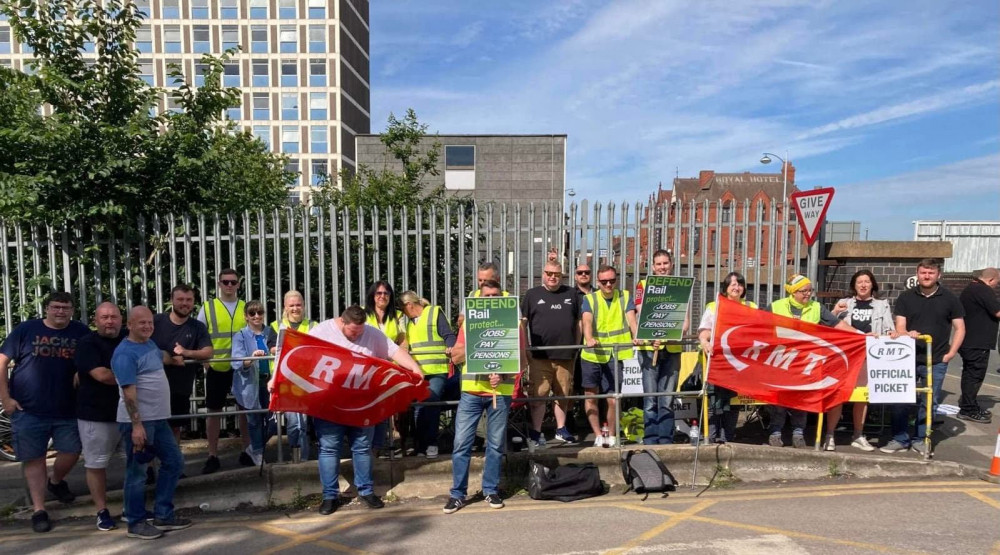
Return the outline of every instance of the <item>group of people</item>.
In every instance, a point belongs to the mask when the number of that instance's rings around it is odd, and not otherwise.
[[[284,294],[280,318],[268,325],[263,303],[238,299],[240,275],[228,268],[218,275],[218,292],[194,317],[195,292],[184,284],[172,288],[170,311],[155,315],[145,306],[130,309],[126,332],[119,307],[107,301],[96,308],[92,330],[72,318],[74,303],[70,293],[53,293],[44,301],[45,317],[17,325],[0,348],[0,368],[15,363],[13,373],[0,372],[0,402],[12,421],[15,452],[22,462],[35,511],[31,519],[36,532],[51,529],[44,505],[46,489],[64,503],[75,499],[64,478],[82,453],[100,530],[116,528],[105,502],[106,467],[120,444],[125,448],[124,516],[130,537],[150,539],[192,523],[173,514],[172,495],[185,467],[178,445],[180,429],[189,417],[195,376],[205,367],[205,405],[210,415],[224,410],[230,393],[241,410],[268,407],[278,335],[285,328],[300,330],[359,353],[389,360],[424,377],[432,394],[428,401],[458,399],[452,460],[453,486],[443,512],[451,514],[467,504],[469,464],[479,422],[485,414],[485,460],[481,490],[491,508],[504,507],[498,488],[509,413],[518,378],[509,374],[465,374],[462,367],[466,346],[461,316],[453,329],[444,309],[408,290],[397,296],[386,280],[371,284],[363,306],[349,306],[338,317],[319,323],[306,319],[303,295],[295,290]],[[681,343],[637,340],[637,311],[641,310],[643,282],[633,291],[619,287],[617,270],[608,264],[597,267],[595,289],[589,265],[576,266],[572,287],[555,256],[545,261],[540,284],[521,296],[521,342],[530,413],[529,448],[537,451],[552,443],[577,444],[568,424],[576,373],[586,398],[584,404],[595,447],[615,447],[615,398],[608,398],[604,419],[599,413],[598,396],[615,392],[624,359],[638,358],[645,394],[643,406],[645,444],[672,444],[675,430],[673,397],[661,394],[676,391],[682,350]],[[959,419],[989,423],[991,415],[976,402],[990,352],[996,345],[1000,306],[994,291],[1000,275],[993,267],[980,271],[959,298],[940,285],[940,264],[924,259],[917,266],[917,286],[901,294],[893,307],[878,297],[879,286],[872,272],[863,269],[851,276],[850,295],[828,310],[813,298],[814,286],[806,276],[794,275],[785,283],[786,296],[765,309],[805,321],[873,335],[930,335],[933,339],[931,369],[918,346],[916,374],[921,381],[932,373],[936,405],[948,362],[959,353],[964,363]],[[309,421],[319,444],[319,472],[323,489],[322,514],[331,514],[340,505],[338,480],[341,444],[348,440],[359,498],[372,509],[384,506],[372,487],[373,449],[393,450],[387,422],[363,429],[287,412],[285,418],[294,460],[310,458]],[[260,412],[240,415],[241,464],[261,465],[266,442],[275,431],[274,415]],[[881,451],[924,450],[924,404],[919,403],[915,430],[908,429],[909,405],[892,405],[892,438]],[[438,457],[439,404],[415,408],[415,452],[428,458]],[[712,399],[714,440],[724,442],[734,438],[738,414],[730,402],[735,392],[716,387]],[[770,445],[784,446],[784,424],[790,420],[792,446],[804,446],[805,412],[770,406]],[[496,266],[486,262],[477,269],[477,287],[471,297],[505,296]],[[757,308],[746,298],[746,279],[733,271],[719,283],[718,295]],[[219,416],[209,416],[206,425],[209,455],[201,472],[218,471]],[[717,303],[709,302],[696,330],[702,351],[710,352]],[[867,405],[855,402],[853,447],[874,451],[863,431]],[[652,275],[671,275],[674,261],[671,252],[660,249],[653,254]],[[541,430],[548,396],[554,395],[555,432],[549,441]],[[825,449],[835,450],[833,432],[843,409],[838,406],[828,412]],[[145,509],[145,485],[156,481],[154,512]],[[57,454],[49,476],[45,457],[50,439]],[[148,470],[151,459],[160,458],[159,473]]]

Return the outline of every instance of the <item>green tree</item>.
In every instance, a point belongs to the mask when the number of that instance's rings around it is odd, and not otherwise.
[[[441,145],[436,139],[429,147],[421,145],[423,138],[427,136],[428,125],[420,123],[414,110],[409,108],[402,121],[390,113],[385,131],[380,134],[380,140],[385,146],[388,161],[380,168],[373,168],[360,163],[356,170],[344,169],[339,176],[339,180],[325,179],[313,197],[314,204],[321,206],[331,205],[340,207],[361,208],[410,207],[440,205],[446,201],[443,186],[430,186],[426,181],[427,176],[439,176],[437,164],[440,157]]]
[[[285,171],[285,158],[269,153],[262,143],[221,117],[226,108],[240,105],[239,89],[221,87],[222,66],[232,55],[232,51],[218,57],[206,55],[200,61],[206,68],[204,85],[194,88],[177,67],[171,68],[170,78],[181,87],[167,91],[151,87],[141,78],[134,41],[143,18],[132,1],[123,0],[48,0],[5,0],[0,8],[7,15],[16,40],[28,44],[34,52],[30,75],[0,67],[0,216],[32,222],[61,223],[82,220],[107,224],[145,214],[220,212],[281,206],[294,175]],[[165,93],[180,110],[157,110]]]

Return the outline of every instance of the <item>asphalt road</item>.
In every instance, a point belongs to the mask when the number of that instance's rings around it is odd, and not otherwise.
[[[675,552],[717,554],[765,553],[769,554],[921,552],[940,553],[1000,553],[1000,486],[973,479],[906,483],[833,480],[805,485],[776,484],[709,491],[698,498],[693,490],[678,491],[665,499],[612,492],[597,498],[570,503],[538,502],[521,495],[507,501],[507,507],[498,511],[478,502],[450,516],[442,513],[443,500],[397,503],[375,512],[353,503],[326,517],[309,510],[292,513],[273,512],[194,515],[195,526],[152,541],[128,539],[122,530],[100,533],[89,520],[63,521],[49,534],[34,534],[26,521],[0,527],[0,542],[5,553],[91,553],[107,555],[151,548],[162,553],[279,553],[362,552],[397,554],[426,553],[434,555],[501,552],[531,554],[646,553]]]

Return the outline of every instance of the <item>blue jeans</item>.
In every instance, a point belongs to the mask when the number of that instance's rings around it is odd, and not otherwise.
[[[50,438],[56,452],[78,454],[82,452],[82,446],[76,418],[61,418],[37,416],[18,409],[8,415],[11,424],[12,438],[12,445],[18,458],[23,461],[28,461],[45,458]]]
[[[340,452],[343,441],[346,436],[351,448],[354,474],[354,483],[360,496],[374,493],[373,485],[371,443],[373,427],[355,427],[338,424],[315,417],[314,424],[319,440],[319,472],[323,490],[323,499],[337,499],[339,495],[339,484]]]
[[[909,418],[912,405],[900,404],[893,404],[891,411],[891,428],[893,439],[905,445],[909,445],[911,440],[923,441],[926,435],[926,401],[923,394],[918,394],[916,406],[917,412],[915,427],[915,434],[911,437],[909,433]],[[937,409],[941,395],[942,383],[947,371],[947,363],[933,363],[932,370],[932,418]],[[927,366],[917,364],[916,369],[917,387],[926,387]]]
[[[286,412],[284,415],[289,444],[293,448],[298,447],[300,450],[300,456],[303,461],[309,460],[310,452],[310,443],[308,433],[308,416],[301,413]]]
[[[392,445],[392,441],[387,438],[389,430],[389,418],[380,422],[375,425],[374,428],[372,443],[372,447],[377,449],[386,448],[390,448]]]
[[[467,495],[471,452],[480,418],[484,410],[486,411],[486,436],[485,459],[482,480],[483,495],[498,494],[501,461],[506,442],[506,431],[511,397],[496,395],[496,409],[492,405],[492,395],[480,396],[463,392],[460,398],[456,416],[456,429],[452,459],[453,473],[453,486],[450,492],[452,498],[465,499]]]
[[[248,429],[252,451],[256,454],[262,454],[265,446],[270,437],[276,432],[274,422],[270,413],[255,413],[253,414],[247,414]],[[266,388],[261,387],[258,392],[260,405],[263,409],[269,407],[269,400],[270,396]]]
[[[438,406],[424,407],[418,405],[415,409],[415,416],[417,432],[418,451],[423,451],[430,445],[436,446],[440,424],[440,415],[442,408]],[[450,379],[446,373],[425,376],[431,393],[426,402],[446,401],[454,398],[459,386],[459,374],[455,374]]]
[[[161,462],[160,469],[156,479],[154,512],[155,518],[162,520],[171,520],[174,516],[173,496],[180,476],[184,469],[184,458],[176,442],[168,420],[143,421],[143,425],[146,435],[146,444],[152,446]],[[129,526],[143,522],[146,514],[145,501],[147,470],[148,464],[140,464],[134,457],[132,437],[132,423],[119,423],[119,429],[123,437],[127,459],[127,465],[123,495],[124,514]]]
[[[675,391],[680,367],[680,353],[670,353],[664,350],[659,351],[655,367],[652,362],[655,351],[638,350],[638,361],[642,374],[643,393]],[[659,396],[657,397],[643,397],[644,434],[643,443],[649,445],[673,443],[675,421],[672,403],[673,397]]]

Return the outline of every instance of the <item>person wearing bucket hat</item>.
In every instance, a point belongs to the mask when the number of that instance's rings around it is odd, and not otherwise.
[[[855,331],[850,325],[841,320],[812,297],[814,291],[811,279],[801,274],[793,274],[786,282],[784,287],[788,297],[776,301],[770,305],[769,309],[772,313],[812,323],[838,328],[847,331]],[[801,448],[805,446],[804,430],[806,422],[806,411],[771,405],[767,408],[770,416],[770,434],[768,442],[771,446],[783,447],[782,431],[787,417],[791,420],[793,448]]]

